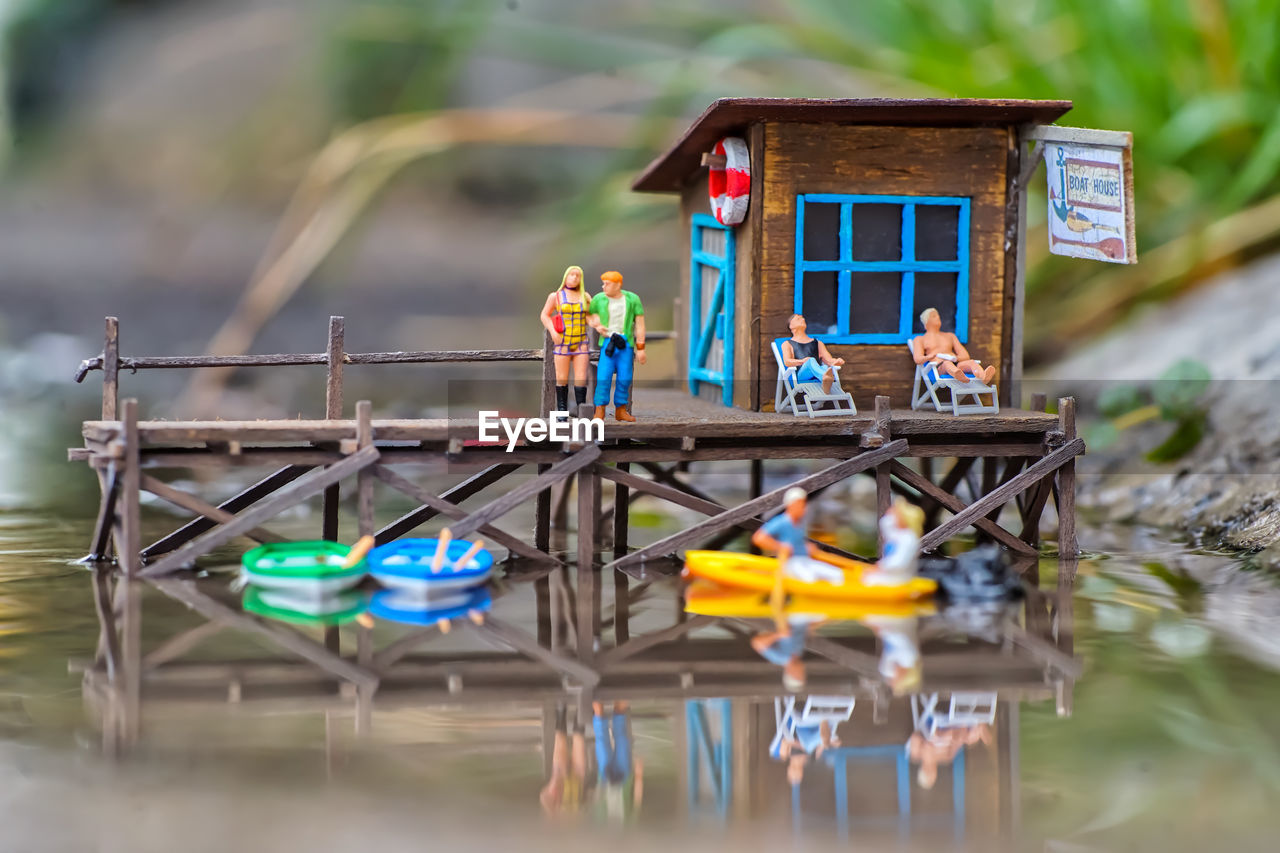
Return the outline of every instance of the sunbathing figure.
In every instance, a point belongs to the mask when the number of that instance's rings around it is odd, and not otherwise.
[[[797,368],[797,382],[820,382],[824,394],[829,394],[835,378],[835,371],[831,368],[845,365],[844,359],[833,357],[822,342],[807,335],[807,322],[802,314],[793,314],[788,324],[793,337],[782,343],[781,350],[784,363],[787,367]]]
[[[927,308],[919,315],[926,332],[915,339],[912,345],[913,357],[917,364],[930,364],[940,373],[965,384],[970,381],[970,374],[989,386],[997,371],[994,365],[983,368],[979,360],[972,359],[954,332],[941,332],[941,316],[935,308]]]

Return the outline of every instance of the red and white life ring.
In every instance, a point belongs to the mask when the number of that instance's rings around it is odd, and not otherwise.
[[[742,138],[726,137],[717,142],[712,153],[726,158],[725,167],[710,167],[708,183],[711,207],[717,221],[725,225],[736,225],[744,220],[749,203],[750,175],[749,155],[747,145]]]

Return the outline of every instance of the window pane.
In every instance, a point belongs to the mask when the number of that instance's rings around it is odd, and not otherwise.
[[[927,308],[932,307],[937,309],[940,315],[943,331],[956,332],[955,323],[957,296],[957,273],[917,272],[915,276],[912,328],[917,333],[925,331],[919,319],[920,313]]]
[[[959,207],[954,205],[915,205],[915,258],[919,260],[944,261],[957,259],[957,235],[959,215]]]
[[[901,301],[901,274],[896,272],[852,272],[850,276],[850,334],[879,333],[894,333],[898,332]]]
[[[901,206],[894,204],[866,204],[858,203],[852,205],[852,253],[854,261],[897,261],[901,259]]]
[[[839,261],[839,249],[840,205],[827,203],[804,203],[804,259],[814,261]]]
[[[824,272],[805,272],[803,279],[803,311],[807,324],[807,332],[812,335],[837,333],[837,312],[838,274],[832,270]],[[789,335],[789,329],[778,330],[777,336]]]

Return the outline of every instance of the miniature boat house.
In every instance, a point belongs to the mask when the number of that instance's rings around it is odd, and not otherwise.
[[[846,362],[841,381],[860,407],[885,394],[896,408],[910,405],[914,365],[907,342],[923,330],[918,316],[928,306],[939,310],[945,331],[954,331],[973,357],[998,366],[997,382],[1005,406],[1021,376],[1023,299],[1020,264],[1025,217],[1023,185],[1032,165],[1020,142],[1024,128],[1051,123],[1071,108],[1069,101],[742,99],[717,100],[632,185],[636,191],[677,193],[680,198],[682,284],[675,326],[689,345],[679,347],[680,372],[696,395],[753,411],[771,407],[778,370],[771,342],[789,336],[788,322],[793,312],[805,315],[809,333]]]

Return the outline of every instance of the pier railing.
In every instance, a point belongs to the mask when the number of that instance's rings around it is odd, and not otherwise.
[[[257,354],[226,356],[158,356],[124,357],[120,355],[118,318],[105,317],[104,347],[101,354],[81,361],[74,379],[80,384],[92,370],[103,371],[102,406],[102,421],[118,420],[119,404],[119,381],[121,371],[184,369],[236,369],[240,368],[321,365],[326,366],[326,418],[341,418],[343,414],[343,369],[345,365],[542,362],[544,378],[542,413],[551,410],[554,369],[549,335],[544,335],[543,349],[505,349],[350,353],[344,350],[344,317],[330,316],[326,351],[315,353]],[[675,332],[651,331],[645,336],[649,342],[674,339]],[[594,362],[599,355],[593,339],[591,357]]]

